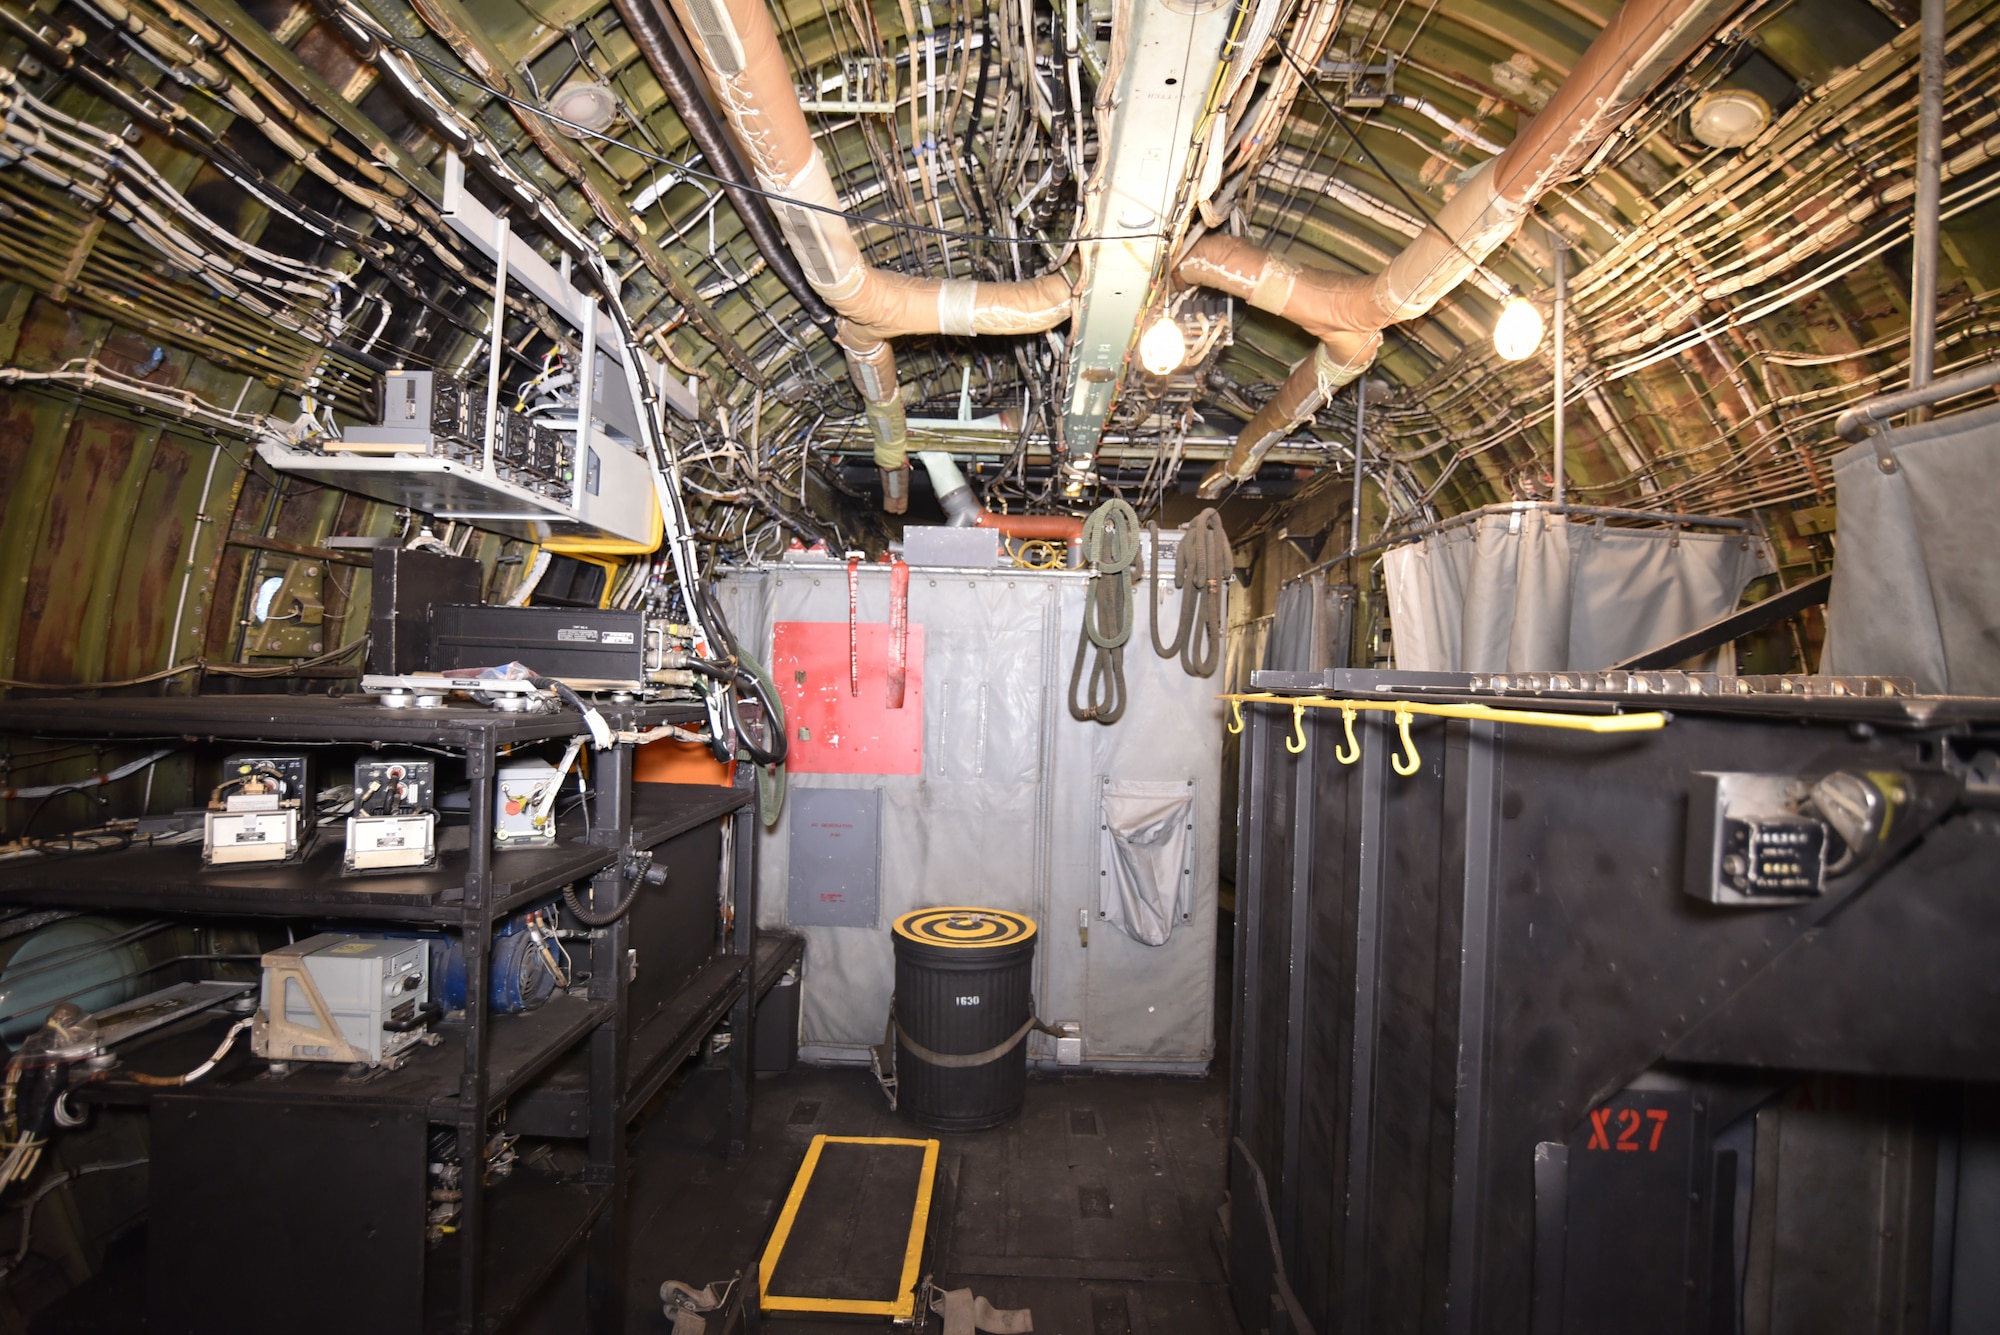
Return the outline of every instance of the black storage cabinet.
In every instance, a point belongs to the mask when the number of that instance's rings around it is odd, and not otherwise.
[[[1612,735],[1419,716],[1410,729],[1421,767],[1406,778],[1391,768],[1403,752],[1391,714],[1362,714],[1358,762],[1342,765],[1340,710],[1247,704],[1240,795],[1228,1249],[1242,1330],[1537,1335],[2000,1329],[1994,1290],[1953,1257],[1993,1257],[2000,1214],[1955,1177],[1999,1159],[2000,996],[1993,962],[2000,915],[1999,701],[1505,694],[1458,679],[1344,671],[1256,674],[1259,689],[1591,712],[1669,709],[1663,731]],[[1913,796],[1885,855],[1814,902],[1783,907],[1719,907],[1683,890],[1689,805],[1704,770],[1820,777],[1839,768],[1900,773]],[[1774,1129],[1848,1128],[1850,1171],[1893,1186],[1844,1198]]]

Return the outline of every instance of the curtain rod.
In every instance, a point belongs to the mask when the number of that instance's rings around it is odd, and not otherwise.
[[[1308,575],[1443,531],[1474,523],[1483,517],[1535,513],[1606,519],[1624,519],[1673,526],[1712,528],[1745,533],[1754,531],[1754,526],[1747,520],[1725,517],[1578,505],[1560,505],[1537,501],[1494,504],[1389,537],[1353,552],[1334,557],[1308,568],[1302,575]]]

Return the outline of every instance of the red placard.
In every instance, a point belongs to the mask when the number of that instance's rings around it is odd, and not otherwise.
[[[922,769],[923,713],[923,626],[908,626],[906,681],[901,708],[889,708],[889,680],[892,656],[891,628],[885,623],[861,623],[856,628],[859,694],[850,687],[850,631],[846,622],[779,621],[773,627],[773,670],[790,731],[788,769],[796,773],[863,774],[919,774]]]

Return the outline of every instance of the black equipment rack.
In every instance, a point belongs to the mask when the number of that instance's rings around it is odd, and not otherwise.
[[[0,733],[130,744],[418,746],[461,753],[470,787],[465,843],[443,839],[436,870],[357,879],[340,876],[338,850],[322,848],[298,863],[206,868],[190,846],[149,846],[0,865],[0,906],[284,918],[456,929],[463,934],[467,991],[462,1023],[441,1026],[442,1044],[415,1054],[403,1068],[353,1080],[338,1067],[296,1069],[279,1081],[231,1077],[227,1068],[194,1086],[165,1092],[115,1077],[86,1087],[88,1100],[150,1106],[156,1140],[198,1113],[280,1104],[310,1125],[313,1115],[364,1110],[383,1136],[425,1137],[427,1126],[453,1126],[464,1164],[481,1164],[491,1111],[511,1098],[509,1131],[586,1140],[589,1168],[581,1184],[485,1184],[483,1171],[463,1172],[457,1232],[428,1254],[422,1272],[423,1330],[492,1331],[522,1307],[578,1243],[589,1239],[588,1328],[615,1331],[623,1320],[623,1203],[627,1124],[723,1019],[731,1021],[729,1147],[737,1153],[748,1139],[755,1004],[803,950],[797,936],[756,933],[755,794],[752,788],[633,783],[634,744],[593,753],[589,818],[560,821],[555,847],[493,850],[496,767],[505,748],[574,736],[587,730],[574,710],[514,714],[472,705],[391,709],[362,696],[195,696],[131,698],[60,698],[0,702]],[[708,857],[726,839],[731,930],[720,953],[694,963],[672,993],[637,1023],[628,1012],[632,911],[593,935],[586,995],[559,995],[527,1014],[489,1016],[486,997],[492,929],[510,913],[587,879],[616,899],[623,887],[621,864],[634,852],[661,855],[692,840]],[[200,1016],[151,1034],[120,1054],[171,1070],[188,1069],[215,1045],[220,1023]],[[602,701],[596,706],[615,732],[702,721],[699,704]],[[190,1191],[216,1165],[155,1162],[155,1201],[178,1177]],[[154,1241],[214,1252],[212,1239]]]

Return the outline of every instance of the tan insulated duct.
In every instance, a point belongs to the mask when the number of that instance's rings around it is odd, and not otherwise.
[[[801,108],[772,20],[762,0],[671,0],[758,186],[778,196],[770,206],[810,285],[842,318],[838,337],[863,400],[885,486],[885,508],[900,514],[907,503],[907,442],[890,339],[908,334],[993,335],[1037,333],[1064,323],[1072,316],[1071,287],[1062,273],[1010,284],[914,277],[878,270],[867,264],[845,218],[800,204],[838,211],[842,205]]]
[[[1513,235],[1547,189],[1576,171],[1634,109],[1710,35],[1741,0],[1628,0],[1583,55],[1557,95],[1515,138],[1508,148],[1473,174],[1424,230],[1377,275],[1353,275],[1303,267],[1235,238],[1211,233],[1192,246],[1175,269],[1180,282],[1225,290],[1320,337],[1322,344],[1243,430],[1230,457],[1204,476],[1199,494],[1212,498],[1228,484],[1250,478],[1269,449],[1326,402],[1333,393],[1365,372],[1381,342],[1380,330],[1425,313]]]

